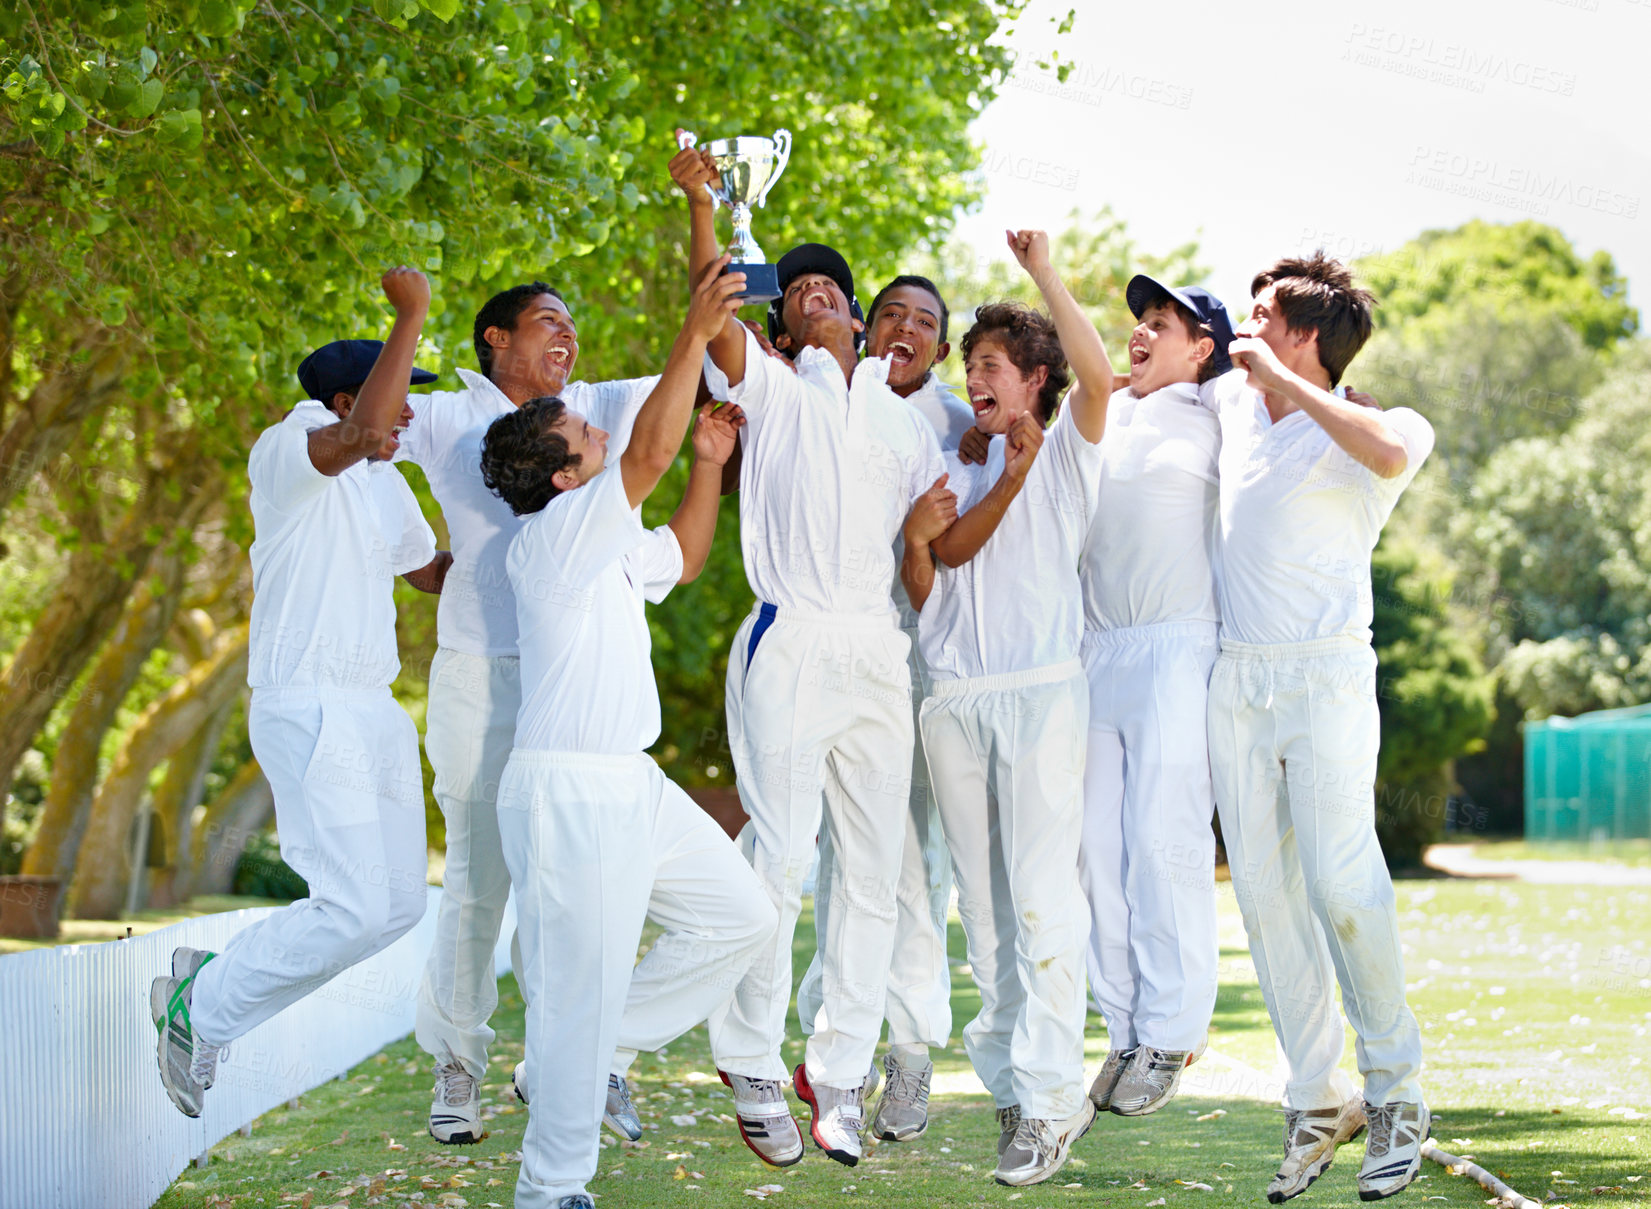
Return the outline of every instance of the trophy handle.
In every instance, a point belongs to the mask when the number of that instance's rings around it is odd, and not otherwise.
[[[768,195],[788,164],[792,143],[792,136],[789,130],[781,128],[774,133],[773,139],[779,149],[779,158],[775,169],[765,186],[761,195],[755,203],[758,208],[764,206]]]
[[[697,133],[683,129],[679,129],[676,134],[679,149],[684,150],[697,147]],[[719,196],[716,189],[707,184],[706,189],[712,201],[713,207],[722,200]]]

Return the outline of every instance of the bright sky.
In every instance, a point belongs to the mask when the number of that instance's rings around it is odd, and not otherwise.
[[[1005,226],[1066,227],[1074,207],[1088,214],[1109,203],[1145,251],[1163,252],[1197,235],[1212,287],[1235,313],[1246,308],[1250,275],[1273,258],[1323,247],[1346,258],[1395,248],[1425,229],[1532,217],[1559,228],[1585,255],[1605,248],[1628,278],[1635,305],[1651,308],[1651,108],[1645,101],[1651,66],[1651,0],[1353,0],[1349,3],[1297,0],[1240,4],[1193,0],[1118,5],[1090,0],[1033,0],[1011,37],[1022,64],[973,129],[984,145],[985,205],[959,223],[958,234],[981,250],[1002,253]],[[1076,66],[1063,86],[1032,63],[1052,46]],[[1074,29],[1057,39],[1055,22],[1077,4]]]

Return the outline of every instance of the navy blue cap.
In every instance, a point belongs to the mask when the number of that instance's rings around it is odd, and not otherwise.
[[[790,283],[800,276],[810,273],[822,273],[838,284],[848,301],[852,318],[863,321],[864,317],[855,295],[852,274],[844,257],[833,248],[819,243],[804,243],[793,248],[783,255],[775,265],[781,297],[770,302],[767,314],[767,329],[770,341],[776,340],[782,329],[781,316],[785,292]],[[865,332],[856,333],[856,349],[864,342]],[[730,269],[737,269],[738,265],[730,265]]]
[[[352,390],[364,383],[383,348],[383,342],[375,340],[343,340],[327,344],[309,354],[298,367],[297,376],[308,398],[330,406],[333,396],[340,391]],[[414,367],[410,376],[410,386],[437,381],[436,373]]]
[[[1206,289],[1197,286],[1169,287],[1145,275],[1135,275],[1126,287],[1126,301],[1133,315],[1139,319],[1147,308],[1167,296],[1182,304],[1195,314],[1201,324],[1209,327],[1213,335],[1215,347],[1213,360],[1219,373],[1227,373],[1232,367],[1228,348],[1235,338],[1228,313],[1220,299]]]

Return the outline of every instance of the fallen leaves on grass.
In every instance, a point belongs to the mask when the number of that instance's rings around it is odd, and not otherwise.
[[[1198,1116],[1194,1119],[1199,1122],[1205,1122],[1218,1119],[1227,1115],[1227,1110],[1219,1108]]]

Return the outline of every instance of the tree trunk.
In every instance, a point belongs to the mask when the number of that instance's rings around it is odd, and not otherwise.
[[[212,496],[204,481],[187,487],[175,472],[195,463],[187,453],[157,469],[109,544],[77,548],[53,597],[37,617],[27,638],[12,656],[0,678],[0,805],[7,799],[17,764],[59,701],[63,698],[124,610],[132,589],[161,542],[175,533],[186,518],[194,518]]]
[[[53,762],[50,783],[35,837],[23,860],[23,872],[68,880],[74,869],[99,777],[99,752],[103,738],[153,650],[167,634],[177,605],[184,570],[182,558],[168,557],[160,568],[155,582],[142,586],[101,656],[68,718]]]
[[[104,413],[121,390],[127,361],[127,348],[110,329],[95,326],[68,350],[63,359],[37,382],[0,433],[0,521],[11,503],[37,474],[71,445],[87,416]]]
[[[249,760],[210,804],[200,826],[193,833],[193,893],[197,895],[229,893],[232,887],[236,864],[249,839],[265,828],[275,812],[272,789],[255,760]]]
[[[151,880],[148,905],[154,907],[168,906],[184,901],[190,896],[193,877],[193,834],[194,812],[204,796],[205,781],[216,754],[223,731],[235,704],[235,697],[231,697],[169,761],[165,778],[155,792],[152,808],[165,829],[167,845],[167,869]]]
[[[152,771],[184,748],[212,716],[244,688],[247,665],[248,625],[243,624],[222,633],[212,656],[192,668],[144,711],[98,791],[71,887],[73,914],[80,918],[112,918],[121,910],[129,871],[129,837],[131,825],[143,800]]]

